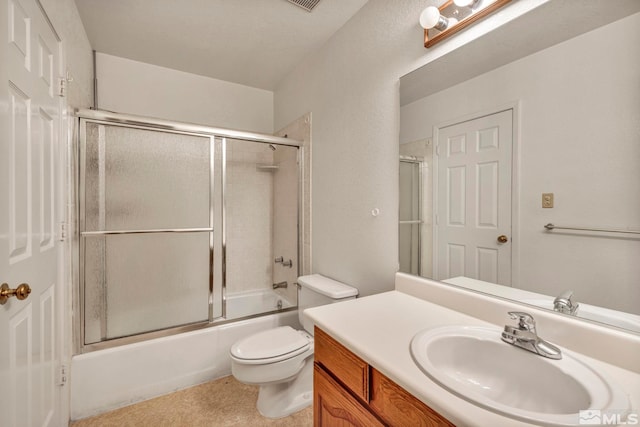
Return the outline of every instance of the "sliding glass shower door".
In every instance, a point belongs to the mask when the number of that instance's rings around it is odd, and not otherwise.
[[[80,272],[84,314],[84,345],[88,344],[208,320],[221,315],[221,299],[213,296],[214,162],[215,139],[211,137],[109,123],[81,121],[80,154]],[[211,306],[210,299],[218,302],[217,306]]]
[[[138,118],[111,113],[95,112],[81,115],[78,122],[78,221],[79,229],[77,282],[78,296],[77,350],[84,352],[205,327],[215,324],[294,308],[297,304],[296,280],[298,275],[300,238],[300,147],[283,138]]]

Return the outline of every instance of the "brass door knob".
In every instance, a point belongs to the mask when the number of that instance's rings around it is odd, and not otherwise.
[[[508,242],[509,239],[508,238],[506,235],[500,235],[499,237],[498,235],[497,241],[500,243],[504,243]]]
[[[19,300],[23,300],[27,298],[31,292],[31,288],[28,284],[24,283],[20,285],[15,289],[10,289],[7,283],[3,283],[0,287],[0,305],[4,305],[10,297],[15,296]]]

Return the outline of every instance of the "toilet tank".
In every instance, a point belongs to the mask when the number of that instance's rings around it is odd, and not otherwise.
[[[313,321],[304,318],[303,313],[305,309],[312,307],[344,301],[356,298],[358,294],[358,290],[353,287],[318,274],[303,276],[298,278],[298,315],[300,323],[307,332],[313,335]]]

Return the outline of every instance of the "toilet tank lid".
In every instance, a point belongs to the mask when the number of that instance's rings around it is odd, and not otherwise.
[[[339,299],[356,296],[358,294],[358,290],[353,287],[318,274],[314,274],[312,275],[302,276],[298,278],[298,284],[330,298]]]

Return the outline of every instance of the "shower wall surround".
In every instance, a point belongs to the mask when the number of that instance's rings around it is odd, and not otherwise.
[[[226,217],[227,221],[227,295],[260,290],[271,290],[274,283],[288,281],[287,291],[294,288],[298,273],[298,197],[299,193],[298,176],[298,149],[291,147],[229,139],[227,145]],[[296,305],[296,293],[285,292],[286,302]],[[275,261],[276,257],[283,257],[284,261],[291,261],[291,268]]]
[[[227,188],[228,196],[226,200],[227,220],[226,228],[227,234],[227,287],[235,293],[267,288],[271,285],[274,265],[273,260],[272,240],[274,211],[273,195],[274,189],[274,171],[269,169],[260,169],[260,165],[273,165],[274,152],[265,144],[235,140],[227,140]]]

